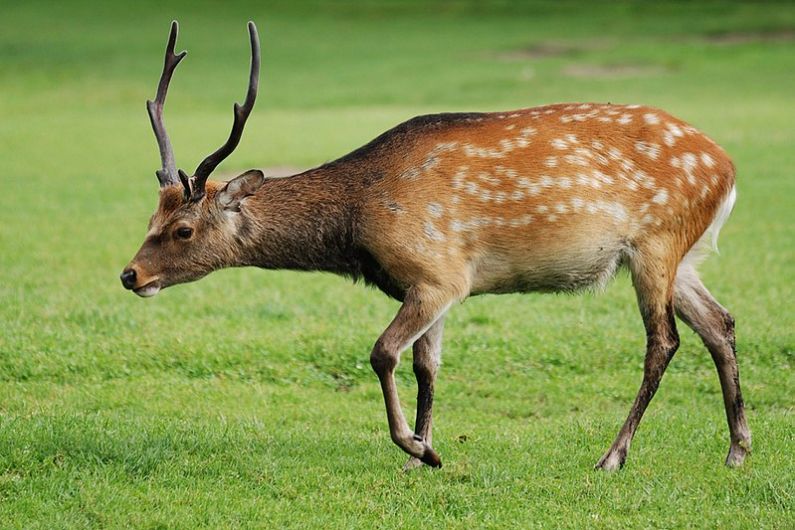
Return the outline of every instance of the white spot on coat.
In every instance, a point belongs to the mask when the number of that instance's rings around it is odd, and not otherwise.
[[[644,119],[647,124],[651,125],[655,125],[660,123],[660,119],[659,118],[656,114],[652,113],[647,113],[645,114],[644,115]]]
[[[588,161],[585,157],[577,155],[564,155],[564,161],[568,163],[573,165],[577,165],[585,167],[589,165]]]
[[[620,118],[616,120],[617,122],[618,123],[622,125],[626,125],[632,122],[632,115],[625,113],[626,114],[622,114]]]
[[[443,212],[443,208],[441,204],[437,203],[429,203],[427,206],[427,210],[430,215],[435,218],[440,218]]]
[[[654,160],[658,159],[660,152],[660,146],[659,144],[641,141],[635,142],[635,150],[639,152]]]
[[[443,234],[437,229],[431,221],[426,221],[424,225],[424,232],[426,237],[434,241],[442,241],[445,239]]]
[[[652,199],[652,202],[662,205],[666,203],[668,199],[668,193],[666,189],[660,189],[654,196]]]

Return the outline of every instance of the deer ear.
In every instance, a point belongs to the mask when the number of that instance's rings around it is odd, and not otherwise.
[[[262,171],[254,169],[246,172],[228,182],[224,188],[216,194],[216,202],[223,208],[229,210],[239,211],[240,202],[246,197],[254,194],[265,182],[265,177]]]

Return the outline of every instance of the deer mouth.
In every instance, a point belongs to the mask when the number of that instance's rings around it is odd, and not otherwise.
[[[143,286],[133,289],[133,292],[137,295],[141,297],[151,297],[155,295],[160,291],[161,287],[158,280],[155,280],[148,283]]]

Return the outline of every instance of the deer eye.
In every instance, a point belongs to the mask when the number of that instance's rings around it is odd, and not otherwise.
[[[182,226],[184,227],[179,227],[175,232],[177,238],[182,239],[188,239],[192,236],[193,232],[193,228],[187,227]]]

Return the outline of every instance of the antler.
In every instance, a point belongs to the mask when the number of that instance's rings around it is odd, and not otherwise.
[[[163,109],[168,88],[172,75],[176,67],[188,52],[184,51],[178,54],[173,53],[178,33],[178,21],[172,21],[168,42],[165,55],[164,66],[158,86],[155,100],[146,102],[147,109],[159,148],[162,164],[162,169],[157,170],[156,174],[161,187],[177,184],[180,180],[177,173],[172,147],[163,122]]]
[[[232,129],[228,139],[222,146],[203,160],[196,169],[193,177],[189,179],[185,173],[180,170],[179,175],[184,185],[189,185],[191,191],[190,199],[194,201],[198,200],[205,195],[205,184],[208,177],[217,166],[234,151],[240,141],[246,121],[253,108],[257,94],[260,63],[260,46],[258,34],[255,24],[249,20],[248,25],[252,53],[248,90],[243,106],[237,103],[234,104],[234,120]]]

